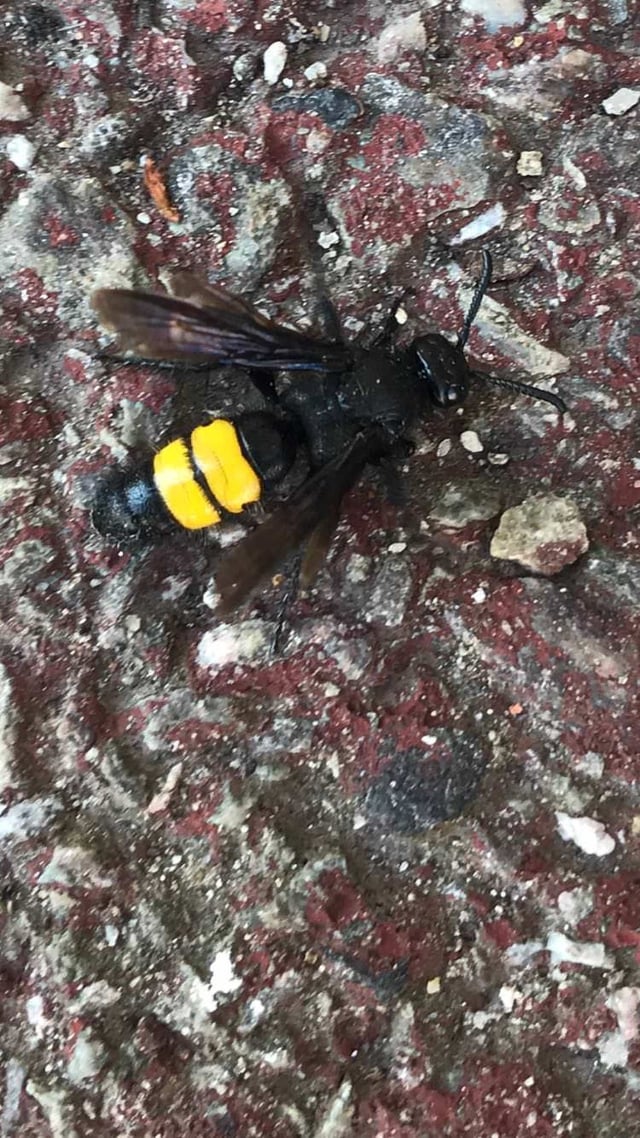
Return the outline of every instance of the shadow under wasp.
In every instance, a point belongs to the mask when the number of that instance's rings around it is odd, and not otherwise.
[[[378,335],[367,345],[325,340],[274,323],[243,300],[184,271],[171,277],[172,294],[106,289],[95,292],[91,300],[102,326],[117,335],[117,348],[151,360],[242,366],[262,396],[264,409],[212,420],[194,429],[188,438],[174,438],[148,460],[130,468],[112,471],[99,490],[92,515],[98,531],[119,542],[148,537],[171,524],[192,530],[215,526],[269,496],[284,482],[301,450],[307,459],[307,477],[266,518],[220,557],[215,578],[223,614],[237,608],[282,561],[305,546],[297,565],[300,585],[308,587],[327,554],[339,517],[342,499],[368,464],[392,464],[413,450],[406,432],[433,407],[457,407],[464,401],[475,378],[548,402],[562,414],[567,408],[561,397],[535,386],[471,369],[465,357],[466,342],[493,273],[490,253],[482,251],[482,271],[455,343],[438,333],[423,334],[403,348],[393,345],[397,301]],[[279,370],[296,374],[287,386],[275,381]]]

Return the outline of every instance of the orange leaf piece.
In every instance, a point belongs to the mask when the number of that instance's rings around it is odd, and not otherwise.
[[[180,220],[179,212],[172,204],[162,175],[153,159],[149,156],[145,159],[144,172],[144,184],[149,194],[160,214],[169,221],[176,222]]]

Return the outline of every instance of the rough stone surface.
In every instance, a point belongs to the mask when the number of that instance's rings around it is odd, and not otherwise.
[[[559,0],[320,4],[314,0],[161,0],[157,3],[26,1],[1,5],[0,130],[0,876],[1,1135],[16,1138],[640,1138],[639,661],[640,158],[637,106],[614,96],[639,90],[636,14],[629,0]],[[242,291],[277,319],[321,327],[323,292],[334,301],[348,335],[370,335],[407,286],[401,340],[436,328],[456,336],[486,241],[494,254],[495,278],[469,341],[476,368],[551,386],[568,401],[569,416],[477,380],[459,412],[434,412],[418,426],[401,505],[391,505],[374,470],[349,494],[327,566],[292,611],[290,636],[278,658],[269,652],[282,592],[270,582],[240,616],[221,625],[215,614],[215,539],[178,537],[146,550],[113,550],[91,530],[90,506],[101,471],[220,410],[258,403],[242,372],[199,373],[104,361],[87,294],[97,285],[150,285],[178,265]],[[590,548],[559,578],[523,576],[488,553],[496,514],[536,494],[575,501],[589,534]],[[276,43],[287,49],[284,70],[264,76],[265,53]],[[150,158],[166,188],[168,209],[144,185]],[[463,434],[481,439],[483,451],[464,450]]]
[[[575,561],[588,549],[589,543],[585,526],[576,503],[565,497],[547,495],[529,499],[505,511],[491,542],[490,552],[493,557],[518,563],[529,570],[548,576],[553,576]]]

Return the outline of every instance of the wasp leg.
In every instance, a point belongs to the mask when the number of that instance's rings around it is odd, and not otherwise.
[[[404,478],[398,464],[405,461],[415,452],[415,444],[411,439],[401,438],[394,444],[391,453],[381,458],[378,465],[388,501],[393,505],[399,508],[404,508],[407,503],[407,498]]]
[[[398,508],[403,508],[406,504],[406,490],[403,477],[394,460],[390,458],[385,458],[380,461],[379,468],[387,500],[390,504]]]
[[[325,331],[329,339],[339,344],[344,344],[344,336],[338,312],[335,306],[331,300],[327,295],[323,294],[320,298],[319,303],[320,312]]]
[[[285,646],[290,632],[289,618],[289,611],[297,598],[299,590],[303,554],[300,550],[290,561],[286,570],[284,585],[277,612],[276,625],[270,648],[270,657],[278,657]]]

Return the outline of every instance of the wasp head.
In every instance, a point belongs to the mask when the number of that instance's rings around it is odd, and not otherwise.
[[[415,365],[419,375],[425,382],[429,399],[439,407],[453,407],[463,403],[468,393],[471,375],[462,348],[457,344],[452,344],[441,334],[427,334],[417,338],[412,347],[415,357]]]

